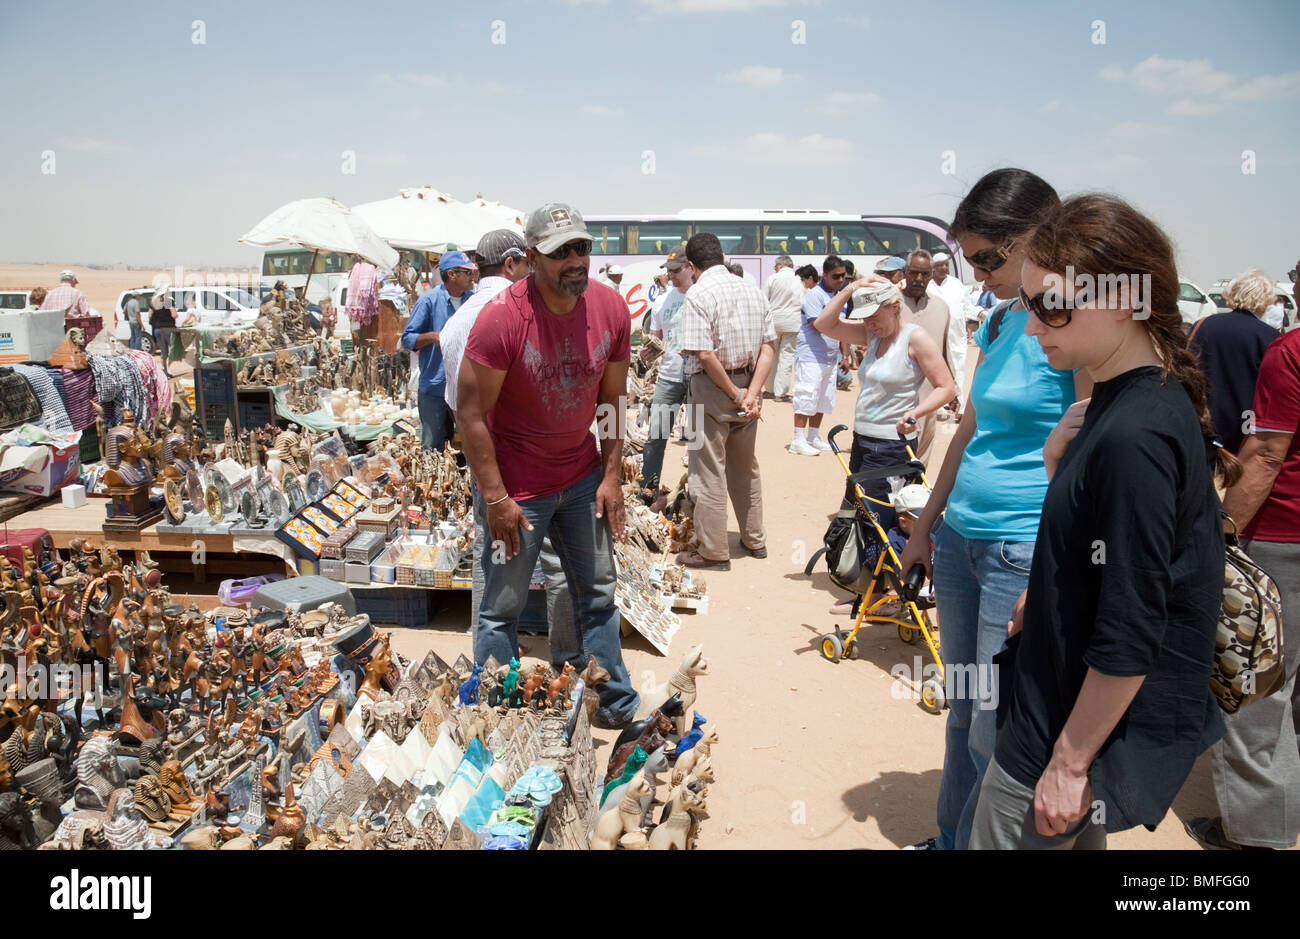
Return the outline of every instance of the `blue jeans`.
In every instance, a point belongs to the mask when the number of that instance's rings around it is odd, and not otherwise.
[[[502,551],[494,562],[496,552],[489,536],[479,548],[484,575],[484,587],[474,637],[474,659],[481,664],[491,655],[503,663],[518,655],[517,624],[527,599],[530,579],[545,537],[549,537],[567,578],[583,654],[591,654],[612,678],[599,688],[599,717],[614,724],[634,715],[640,700],[621,657],[620,615],[614,603],[616,583],[613,546],[607,519],[595,517],[595,493],[602,476],[600,467],[563,492],[518,503],[534,530],[520,530],[520,552],[507,561]]]
[[[670,436],[678,409],[687,399],[687,386],[686,381],[675,381],[661,378],[657,381],[651,405],[648,440],[645,447],[642,474],[644,488],[655,491],[659,485],[666,444]]]
[[[949,710],[946,728],[945,755],[938,799],[939,849],[966,850],[982,781],[993,754],[996,730],[996,699],[980,700],[977,689],[993,679],[992,657],[1003,648],[1014,604],[1027,586],[1034,548],[1033,541],[968,540],[947,525],[934,534],[933,584],[939,617],[941,653],[946,673]]]
[[[545,627],[550,647],[552,663],[560,669],[566,661],[572,663],[579,672],[587,665],[576,629],[574,615],[574,602],[561,564],[548,539],[543,539],[538,561],[546,578],[545,609],[541,624]],[[477,624],[485,581],[481,552],[475,551],[472,565],[471,632]],[[481,545],[491,540],[487,534],[486,509],[478,489],[473,486],[474,501],[475,544]],[[535,592],[530,590],[529,599]],[[530,605],[526,599],[525,608]]]
[[[422,443],[425,449],[442,452],[448,436],[448,419],[449,413],[444,396],[444,388],[421,389],[418,394],[418,408],[421,424]]]
[[[141,325],[137,322],[129,322],[130,333],[129,346],[130,350],[141,350],[142,346],[143,330]]]

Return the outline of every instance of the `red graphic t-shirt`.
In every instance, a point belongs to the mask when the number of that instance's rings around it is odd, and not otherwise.
[[[1256,430],[1293,434],[1281,469],[1268,496],[1242,534],[1244,538],[1273,542],[1300,543],[1300,331],[1292,331],[1273,341],[1266,351],[1258,373],[1254,402]]]
[[[599,386],[606,364],[630,359],[630,321],[625,303],[613,289],[591,282],[571,312],[561,316],[547,309],[531,275],[505,289],[484,306],[472,328],[464,355],[486,367],[507,372],[499,397],[487,417],[503,482],[510,496],[517,501],[551,495],[571,487],[599,465],[599,451],[590,427],[596,416]]]

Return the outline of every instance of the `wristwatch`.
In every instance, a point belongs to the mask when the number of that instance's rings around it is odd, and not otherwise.
[[[735,403],[739,405],[742,401],[744,396],[744,389],[738,388],[736,394],[734,398]]]

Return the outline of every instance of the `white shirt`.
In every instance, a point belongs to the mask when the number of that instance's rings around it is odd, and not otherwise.
[[[1280,331],[1281,331],[1284,324],[1285,316],[1285,309],[1284,305],[1281,301],[1277,301],[1266,309],[1261,319],[1268,325]]]
[[[927,293],[944,300],[948,307],[950,318],[948,336],[949,364],[953,374],[960,403],[964,392],[964,364],[967,344],[966,329],[967,303],[969,295],[966,286],[954,276],[949,275],[940,285],[932,279],[927,288]]]
[[[481,278],[472,296],[461,305],[454,316],[450,318],[439,336],[446,382],[444,397],[449,408],[454,412],[457,407],[457,386],[459,369],[472,327],[483,307],[500,292],[511,285],[512,281],[501,276],[489,276]]]
[[[799,331],[801,324],[800,314],[806,290],[801,280],[795,273],[793,268],[784,267],[768,280],[764,290],[773,321],[774,327],[778,333],[793,333]]]
[[[664,351],[660,361],[659,378],[681,383],[684,379],[684,364],[680,349],[680,333],[679,329],[685,296],[673,286],[652,308],[650,330],[663,333]]]

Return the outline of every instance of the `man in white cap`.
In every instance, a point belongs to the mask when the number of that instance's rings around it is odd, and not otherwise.
[[[48,293],[40,308],[42,310],[61,310],[66,317],[82,317],[91,315],[86,295],[77,288],[78,280],[74,272],[70,270],[62,270],[59,276],[60,283]]]
[[[955,411],[960,410],[961,397],[964,390],[964,379],[965,341],[959,341],[959,335],[964,340],[966,333],[966,320],[969,315],[970,294],[965,285],[950,273],[951,259],[946,252],[936,252],[932,258],[931,280],[926,293],[944,300],[948,307],[952,322],[950,344],[950,362],[957,385],[958,397],[949,409]]]
[[[580,213],[570,205],[550,202],[529,214],[524,233],[531,274],[501,290],[483,307],[469,335],[458,376],[456,398],[465,450],[477,483],[490,536],[479,546],[485,584],[474,634],[474,659],[481,664],[491,655],[500,663],[520,656],[516,632],[543,540],[548,535],[561,561],[574,602],[580,646],[577,667],[591,654],[612,677],[597,689],[600,705],[594,718],[599,726],[616,727],[632,721],[640,701],[621,656],[613,540],[624,537],[625,519],[622,489],[623,411],[630,354],[631,325],[624,302],[610,289],[589,282],[589,257],[593,240]],[[591,429],[594,421],[599,429],[599,448]]]

